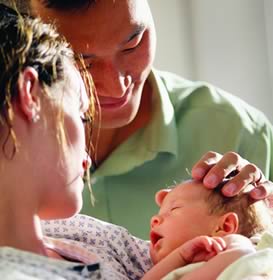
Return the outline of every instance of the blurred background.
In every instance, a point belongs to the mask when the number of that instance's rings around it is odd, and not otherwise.
[[[173,72],[192,80],[203,80],[211,83],[241,98],[265,113],[273,124],[273,0],[149,0],[156,26],[158,42],[155,66],[159,69]]]

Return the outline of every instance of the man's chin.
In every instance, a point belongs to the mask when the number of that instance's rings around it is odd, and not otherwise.
[[[102,121],[100,127],[98,128],[108,130],[121,128],[126,126],[126,125],[130,123],[131,122],[126,123],[128,122],[106,122]]]
[[[134,120],[135,116],[135,114],[129,114],[126,116],[115,116],[115,113],[114,113],[110,115],[102,115],[101,120],[100,122],[96,122],[95,126],[96,128],[105,129],[116,129],[124,127],[128,125]],[[99,124],[99,125],[96,124],[100,123]]]

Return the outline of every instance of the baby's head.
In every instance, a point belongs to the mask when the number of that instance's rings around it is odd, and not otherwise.
[[[151,242],[150,251],[153,262],[156,263],[166,256],[176,248],[180,246],[187,241],[199,235],[218,236],[223,236],[234,233],[239,233],[248,237],[271,227],[271,217],[263,201],[252,204],[249,202],[247,194],[243,193],[233,198],[222,197],[221,190],[223,183],[214,190],[209,190],[204,187],[202,182],[190,180],[182,183],[172,189],[159,191],[156,195],[156,201],[160,208],[159,213],[151,218],[151,229],[150,238]]]
[[[226,180],[219,184],[214,190],[207,193],[205,200],[208,206],[210,215],[224,215],[232,212],[237,215],[238,225],[237,233],[245,236],[250,237],[257,233],[261,233],[266,230],[272,230],[272,219],[270,211],[266,205],[265,201],[258,201],[254,202],[247,193],[248,189],[247,189],[240,193],[236,196],[232,197],[226,197],[222,195],[221,190],[228,180]],[[250,189],[254,186],[249,185]]]

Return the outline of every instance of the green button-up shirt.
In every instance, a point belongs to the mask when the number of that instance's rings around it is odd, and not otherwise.
[[[84,192],[84,202],[83,213],[126,227],[133,234],[142,238],[148,238],[150,218],[159,210],[154,201],[154,195],[158,190],[180,182],[189,178],[188,172],[196,161],[206,152],[211,150],[223,153],[232,150],[238,152],[241,156],[258,165],[267,177],[273,179],[273,133],[272,126],[263,114],[236,97],[229,94],[209,84],[202,82],[192,82],[170,73],[153,70],[148,79],[152,85],[153,109],[152,119],[147,126],[139,130],[115,150],[99,167],[92,175],[93,189],[97,201],[95,207],[91,206],[89,193],[87,188]]]

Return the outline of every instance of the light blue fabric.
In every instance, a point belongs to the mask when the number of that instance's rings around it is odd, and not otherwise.
[[[76,215],[69,219],[45,221],[42,222],[42,229],[45,236],[50,237],[50,240],[55,239],[62,240],[92,254],[98,259],[89,264],[85,264],[50,258],[29,252],[7,247],[0,247],[0,280],[6,279],[35,280],[41,279],[46,280],[69,280],[98,279],[124,280],[131,279],[141,279],[146,271],[148,271],[152,266],[149,254],[149,243],[134,237],[124,228],[97,220],[91,217],[80,215]],[[69,258],[69,254],[64,249],[62,256]],[[44,241],[48,242],[48,238]]]

